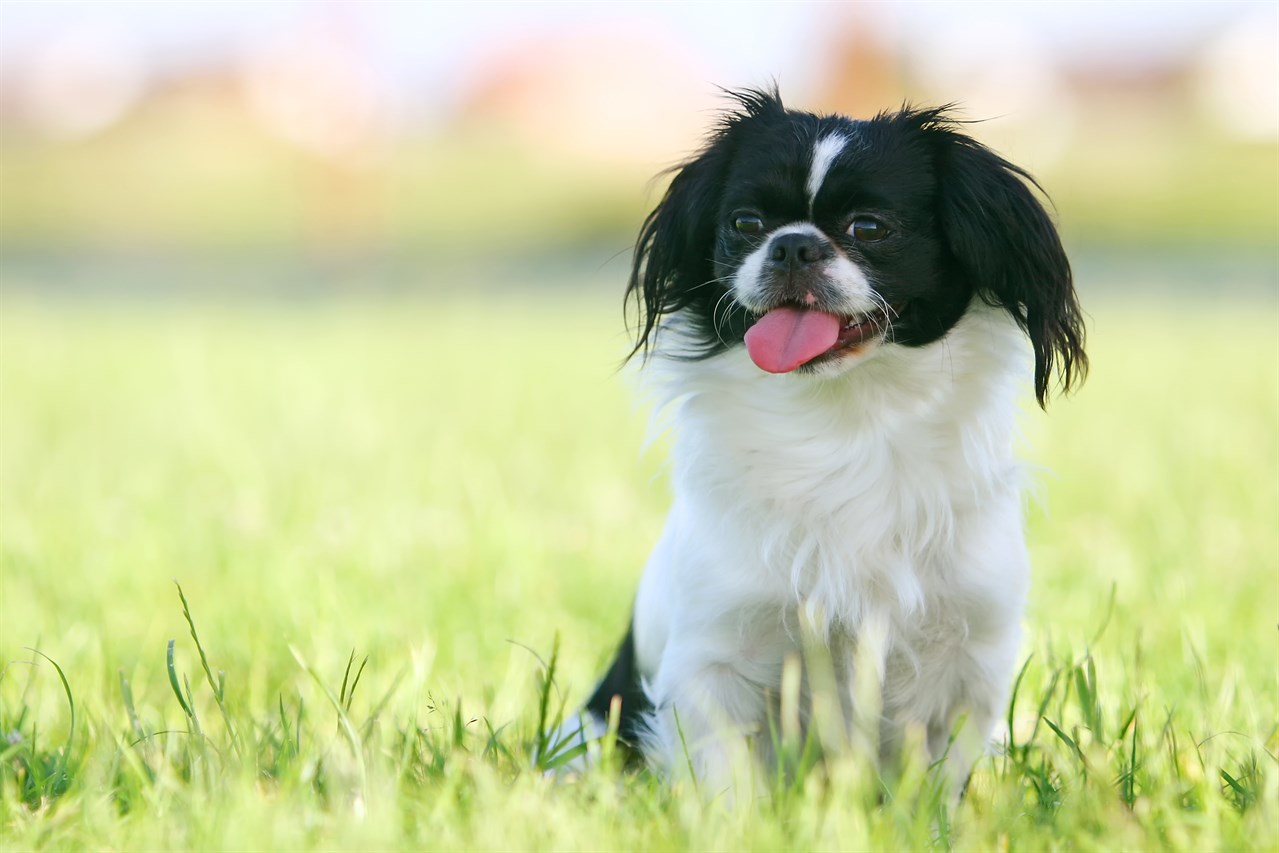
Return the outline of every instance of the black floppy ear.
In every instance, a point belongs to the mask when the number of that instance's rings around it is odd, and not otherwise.
[[[633,299],[640,313],[635,346],[631,354],[648,353],[655,339],[659,321],[663,316],[690,306],[710,295],[702,285],[713,280],[713,245],[719,197],[719,159],[711,149],[679,167],[659,204],[646,218],[639,233],[626,294],[627,304]]]
[[[723,114],[698,155],[671,170],[675,174],[658,206],[647,216],[638,235],[625,303],[635,302],[640,314],[633,355],[651,351],[662,317],[687,308],[702,344],[701,351],[684,353],[691,358],[708,355],[723,346],[723,332],[744,321],[744,312],[731,300],[722,299],[728,286],[717,282],[713,259],[721,198],[737,133],[745,124],[758,119],[767,120],[784,115],[784,108],[775,86],[767,89],[748,89],[724,92],[736,105]]]
[[[1084,347],[1085,331],[1069,264],[1052,220],[1030,188],[1041,189],[1030,175],[977,142],[941,123],[929,129],[943,137],[940,160],[941,223],[949,250],[978,296],[989,304],[1006,309],[1028,335],[1035,354],[1035,394],[1041,407],[1046,406],[1049,385],[1056,374],[1062,391],[1068,391],[1086,376],[1088,362]]]

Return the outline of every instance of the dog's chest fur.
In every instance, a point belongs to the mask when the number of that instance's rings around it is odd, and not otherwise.
[[[927,347],[885,349],[856,370],[827,381],[807,383],[760,373],[738,351],[701,362],[670,362],[659,373],[659,385],[671,410],[676,501],[665,532],[647,568],[637,604],[636,637],[639,666],[651,676],[662,661],[670,631],[700,631],[712,645],[722,641],[725,658],[759,661],[758,679],[766,685],[774,679],[779,647],[791,646],[804,619],[830,641],[855,636],[864,620],[874,617],[887,627],[888,667],[903,669],[902,685],[916,682],[945,649],[984,631],[988,613],[1002,618],[1019,607],[1024,590],[1020,508],[1021,475],[1012,453],[1018,396],[1025,374],[1024,342],[1003,314],[975,305],[945,339]]]

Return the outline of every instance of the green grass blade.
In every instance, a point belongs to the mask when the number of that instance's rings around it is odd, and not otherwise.
[[[1044,721],[1063,743],[1067,745],[1083,767],[1087,768],[1087,760],[1075,739],[1068,735],[1055,723],[1051,720],[1045,717]]]
[[[175,639],[170,639],[167,646],[166,661],[168,676],[170,685],[181,706],[184,713],[189,719],[194,720],[195,714],[185,698],[176,672],[174,659]]]
[[[173,581],[177,589],[182,607],[183,615],[189,627],[190,634],[199,654],[201,665],[222,717],[234,749],[239,752],[238,736],[225,702],[224,691],[224,678],[221,671],[216,681],[210,667],[205,650],[200,640],[188,602],[180,584],[175,577]]]
[[[61,753],[52,783],[59,791],[65,787],[68,781],[67,770],[74,741],[76,724],[76,708],[74,698],[67,678],[60,665],[52,658],[37,649],[28,647],[28,650],[48,661],[54,668],[62,685],[67,700],[69,711],[69,722],[67,739]]]
[[[346,712],[341,701],[325,684],[317,672],[309,666],[297,648],[290,644],[289,649],[297,663],[311,678],[333,707],[337,715],[340,729],[345,735],[353,755],[357,761],[360,774],[361,790],[367,790],[368,777],[362,740]]]

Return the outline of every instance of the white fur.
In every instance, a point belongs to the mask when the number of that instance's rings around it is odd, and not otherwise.
[[[806,188],[810,211],[822,184],[832,164],[848,143],[848,138],[841,134],[830,134],[819,139],[815,144],[809,173],[806,184]]]
[[[824,243],[829,242],[823,232],[812,222],[793,222],[779,227],[772,231],[766,239],[743,260],[732,278],[733,295],[737,302],[749,309],[763,311],[767,306],[768,300],[761,290],[765,270],[776,239],[789,234],[808,233]],[[864,272],[836,247],[833,257],[820,263],[820,273],[837,288],[842,298],[840,304],[829,306],[831,310],[849,316],[867,313],[881,306],[881,300],[874,292]]]
[[[953,743],[948,760],[952,776],[961,782],[984,747],[1003,705],[1016,654],[1028,571],[1022,531],[1021,470],[1012,453],[1018,399],[1027,378],[1026,342],[1006,313],[976,302],[944,339],[924,347],[873,346],[848,368],[815,376],[764,374],[739,346],[700,362],[664,358],[660,351],[647,367],[673,433],[674,506],[641,580],[634,618],[637,657],[654,708],[645,753],[667,775],[691,770],[713,790],[728,784],[752,734],[754,755],[767,754],[767,693],[781,687],[783,661],[800,649],[800,623],[809,623],[830,650],[845,711],[850,709],[857,643],[876,625],[873,661],[880,687],[882,751],[891,753],[911,723],[924,728],[934,758],[944,750],[956,720],[963,716],[975,737]],[[665,350],[678,351],[681,332],[678,316],[663,329]]]

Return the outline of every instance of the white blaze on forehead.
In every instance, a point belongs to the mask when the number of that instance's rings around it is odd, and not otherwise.
[[[819,138],[814,146],[812,161],[806,187],[810,209],[813,204],[816,196],[833,162],[848,143],[847,137],[834,133]]]

